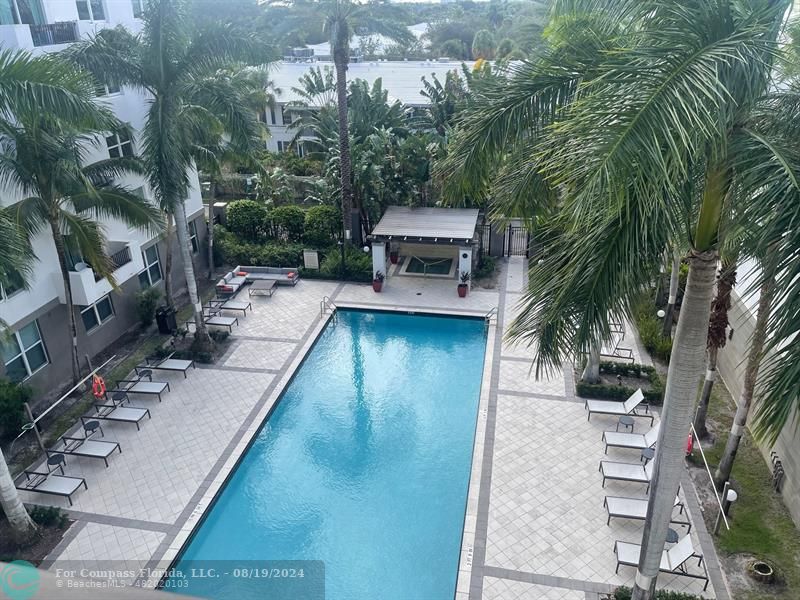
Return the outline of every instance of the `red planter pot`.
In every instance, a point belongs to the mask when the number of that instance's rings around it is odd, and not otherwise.
[[[390,252],[390,260],[391,264],[397,264],[399,259],[399,256],[397,252]]]
[[[466,284],[459,284],[457,287],[458,296],[462,298],[466,297],[468,290],[468,285]]]
[[[372,286],[373,290],[377,293],[381,292],[382,286],[382,281],[373,280],[372,282]]]

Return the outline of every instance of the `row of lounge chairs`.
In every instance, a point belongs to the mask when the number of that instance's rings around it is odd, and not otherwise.
[[[644,433],[605,431],[602,436],[607,455],[609,447],[642,451],[652,447],[654,453],[660,430],[660,422],[653,425],[654,417],[645,402],[643,393],[640,389],[624,402],[586,400],[585,407],[590,414],[601,414],[622,417],[642,417],[650,419],[651,428]],[[692,522],[682,517],[685,507],[677,494],[673,508],[678,509],[678,516],[673,515],[670,524],[687,528],[685,535],[681,538],[673,531],[675,544],[663,551],[660,567],[661,572],[699,579],[705,582],[703,590],[707,589],[709,579],[701,554],[695,552],[690,535]],[[645,462],[621,462],[600,460],[599,470],[602,475],[602,487],[608,480],[641,483],[649,489],[655,463],[653,459]],[[608,513],[607,526],[613,518],[645,521],[649,499],[614,496],[605,496],[604,507]],[[617,562],[616,572],[622,565],[638,567],[641,545],[617,540],[614,546]],[[697,566],[702,568],[702,574],[688,568],[692,559],[698,559]]]
[[[153,371],[182,372],[185,378],[189,369],[195,367],[194,361],[175,359],[170,356],[164,359],[149,357],[143,365],[135,366],[136,379],[119,381],[119,386],[106,392],[104,402],[94,404],[92,414],[80,417],[84,435],[62,435],[55,446],[45,451],[47,471],[25,470],[15,481],[16,489],[65,497],[72,507],[72,495],[82,487],[89,489],[84,478],[65,474],[66,456],[103,460],[105,467],[109,466],[109,459],[114,452],[122,453],[122,446],[116,441],[96,439],[97,431],[105,438],[101,422],[133,423],[140,431],[140,423],[146,417],[151,418],[150,409],[130,406],[130,394],[146,397],[157,397],[160,403],[162,393],[171,390],[168,382],[152,381]]]

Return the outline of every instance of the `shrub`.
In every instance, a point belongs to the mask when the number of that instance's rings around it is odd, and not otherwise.
[[[346,252],[345,259],[345,280],[368,283],[372,281],[372,261],[371,256],[356,248],[349,247]],[[325,252],[321,260],[319,270],[301,269],[301,276],[311,279],[340,279],[341,263],[341,255],[338,247],[334,247]]]
[[[484,255],[481,260],[479,266],[472,272],[473,279],[479,279],[489,277],[493,274],[496,267],[496,263],[495,258],[489,255]]]
[[[225,341],[230,335],[228,331],[218,330],[219,329],[209,330],[209,335],[215,342],[220,343]]]
[[[31,399],[33,394],[32,389],[26,386],[12,382],[7,379],[0,379],[0,432],[6,437],[15,437],[20,431],[22,427],[27,421],[24,411],[23,404]]]
[[[672,339],[661,336],[662,328],[662,324],[655,314],[655,306],[646,293],[643,293],[633,306],[633,316],[643,344],[650,354],[668,363],[669,361],[672,345]]]
[[[224,264],[237,265],[288,267],[297,268],[302,262],[302,245],[283,243],[260,244],[242,241],[235,235],[219,226],[215,227],[215,250],[218,254],[220,262]]]
[[[267,218],[267,210],[262,203],[251,200],[237,200],[227,205],[226,216],[227,228],[233,233],[243,239],[252,242],[260,241],[264,237]]]
[[[148,327],[153,323],[156,309],[161,293],[157,287],[152,287],[137,292],[135,298],[138,317],[143,327]]]
[[[45,527],[54,527],[62,530],[66,525],[68,521],[68,517],[59,507],[33,506],[29,511],[29,515],[34,522]]]
[[[271,232],[274,237],[284,239],[288,241],[299,241],[303,237],[305,221],[305,212],[301,207],[294,205],[288,205],[275,208],[269,212],[269,219],[271,222]]]
[[[341,216],[340,212],[336,207],[325,205],[320,205],[310,208],[305,214],[305,218],[304,229],[305,233],[304,238],[306,243],[312,246],[321,247],[327,247],[336,241],[341,228]]]
[[[701,597],[694,595],[685,593],[666,590],[657,590],[655,596],[655,600],[702,600]],[[632,592],[631,588],[623,587],[618,587],[615,591],[612,597],[615,600],[630,600]]]
[[[644,377],[648,379],[651,387],[643,392],[645,400],[652,405],[659,405],[663,402],[664,386],[664,381],[654,367],[637,364],[626,364],[611,362],[602,362],[600,366],[600,373],[636,377]],[[634,388],[625,385],[607,384],[590,384],[578,381],[576,385],[576,395],[583,397],[610,399],[623,401],[635,392]]]

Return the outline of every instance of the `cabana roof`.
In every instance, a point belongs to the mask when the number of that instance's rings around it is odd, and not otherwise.
[[[389,241],[413,243],[468,245],[474,243],[479,211],[475,209],[445,208],[416,208],[396,206],[389,206],[370,236],[371,241],[384,242]]]

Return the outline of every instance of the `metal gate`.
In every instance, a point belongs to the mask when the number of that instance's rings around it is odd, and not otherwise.
[[[509,225],[505,233],[504,246],[505,255],[510,256],[519,256],[523,255],[529,257],[529,251],[530,237],[529,232],[525,227]]]

